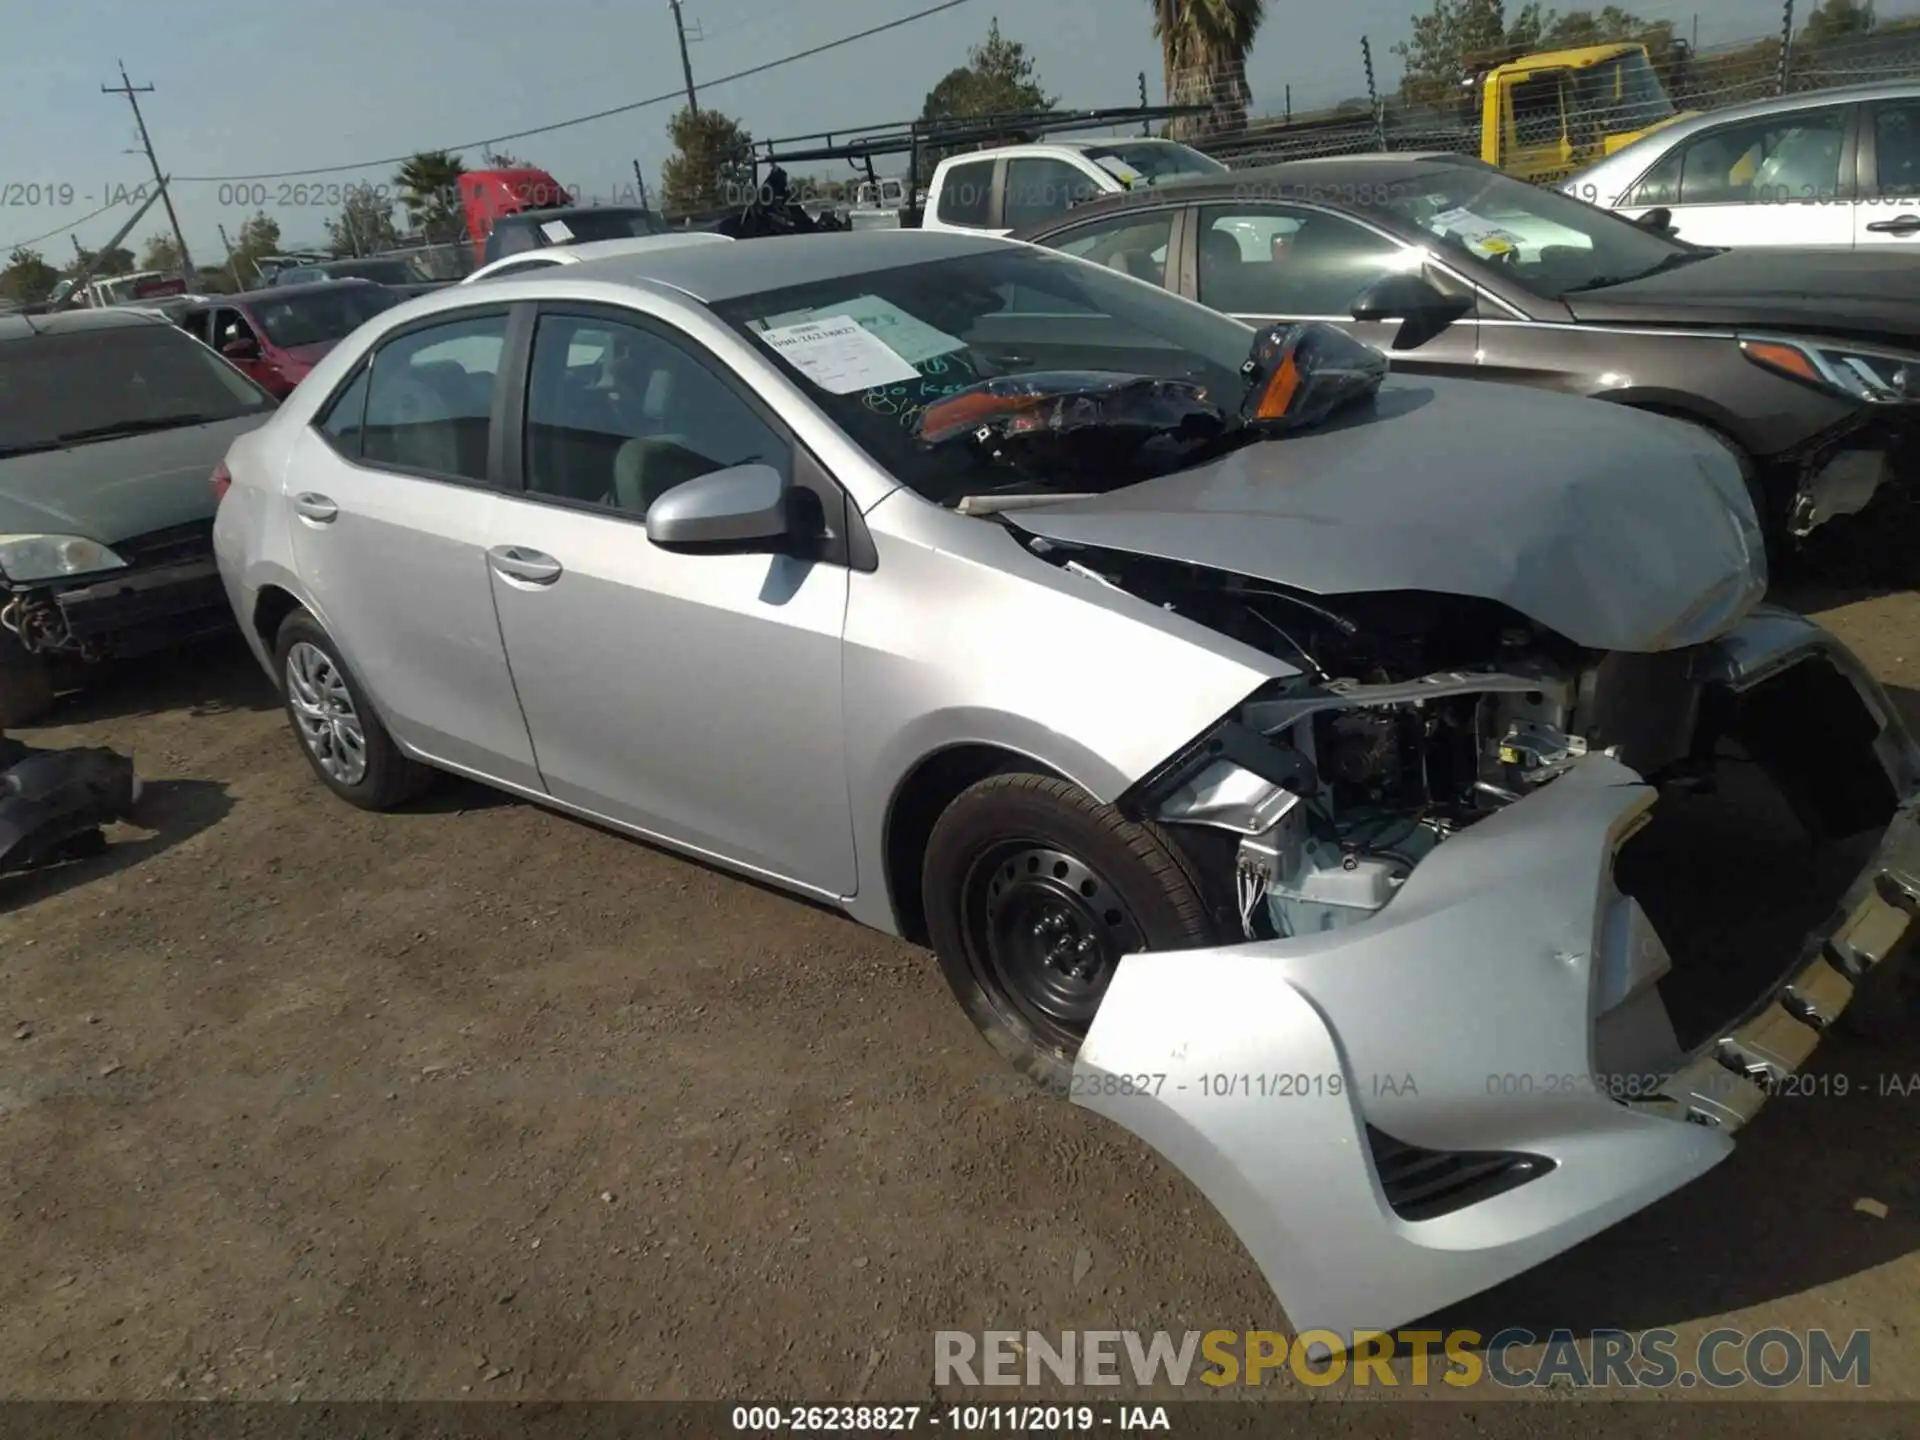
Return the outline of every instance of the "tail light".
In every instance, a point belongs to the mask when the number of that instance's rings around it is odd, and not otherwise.
[[[224,498],[232,483],[232,476],[226,464],[221,462],[210,477],[210,486],[217,504]]]

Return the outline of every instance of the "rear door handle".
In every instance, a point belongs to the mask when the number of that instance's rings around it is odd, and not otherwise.
[[[1900,234],[1911,234],[1920,231],[1920,215],[1908,214],[1885,220],[1866,223],[1865,229],[1870,232]]]
[[[524,547],[508,545],[495,547],[488,551],[489,563],[496,572],[508,579],[535,585],[550,585],[562,575],[564,569],[558,561],[541,552]]]
[[[338,507],[329,497],[308,491],[295,497],[294,504],[296,511],[301,517],[319,524],[331,523],[338,517]]]

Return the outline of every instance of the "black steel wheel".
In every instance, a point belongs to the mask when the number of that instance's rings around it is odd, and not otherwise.
[[[1089,1028],[1101,997],[1122,955],[1144,948],[1144,935],[1126,900],[1104,876],[1083,859],[1032,836],[990,847],[974,862],[962,884],[961,902],[968,961],[977,982],[1006,998],[1039,1037],[1058,1048],[1076,1047]]]
[[[935,825],[923,866],[923,894],[931,937],[951,990],[984,1036],[1018,1068],[1044,1086],[1064,1090],[1076,1056],[1122,959],[1133,951],[1193,948],[1217,939],[1200,885],[1174,841],[1155,825],[1136,823],[1063,780],[1027,773],[1002,773],[979,782],[956,799]]]

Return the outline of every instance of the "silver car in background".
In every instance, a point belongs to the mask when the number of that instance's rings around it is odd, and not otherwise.
[[[968,1017],[1025,1074],[1138,1134],[1182,1169],[1231,1222],[1298,1329],[1386,1330],[1526,1270],[1706,1172],[1841,1012],[1893,1015],[1920,879],[1920,758],[1877,684],[1818,626],[1758,604],[1766,581],[1755,520],[1734,461],[1688,426],[1606,405],[1470,382],[1378,376],[1378,356],[1327,330],[1274,338],[1112,270],[991,237],[886,230],[678,248],[457,288],[386,312],[327,358],[266,427],[234,445],[215,540],[231,602],[322,783],[363,808],[399,805],[448,770],[839,906],[859,921],[931,946]],[[1763,902],[1720,890],[1759,816],[1790,833]],[[1348,409],[1287,432],[1297,399],[1372,374]]]
[[[1769,98],[1680,116],[1560,183],[1566,193],[1637,220],[1665,210],[1672,233],[1691,243],[1714,247],[1758,246],[1827,249],[1920,250],[1920,82],[1908,81],[1851,86]]]

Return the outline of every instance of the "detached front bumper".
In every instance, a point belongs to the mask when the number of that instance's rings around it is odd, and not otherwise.
[[[1073,1098],[1151,1143],[1208,1196],[1258,1263],[1297,1331],[1326,1331],[1348,1344],[1358,1332],[1391,1330],[1529,1269],[1694,1179],[1731,1153],[1734,1133],[1760,1109],[1772,1084],[1801,1067],[1868,969],[1900,959],[1920,932],[1920,756],[1878,688],[1831,637],[1798,617],[1766,611],[1719,645],[1720,682],[1738,692],[1805,660],[1826,661],[1850,681],[1878,731],[1875,749],[1900,805],[1832,921],[1736,1021],[1683,1050],[1656,986],[1672,962],[1644,908],[1615,884],[1615,858],[1651,815],[1656,794],[1632,769],[1596,753],[1557,780],[1445,842],[1420,863],[1391,904],[1366,921],[1329,934],[1187,952],[1138,954],[1122,961],[1075,1066]]]
[[[90,659],[129,658],[230,629],[234,622],[211,548],[210,526],[193,525],[142,537],[117,547],[128,561],[128,568],[72,585],[27,587],[28,603],[43,603],[57,611],[59,623],[42,630],[64,637],[52,653],[76,653]]]

